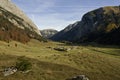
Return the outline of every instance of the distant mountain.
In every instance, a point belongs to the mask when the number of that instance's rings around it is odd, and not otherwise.
[[[33,38],[41,40],[42,36],[41,38],[41,34],[36,26],[23,12],[9,0],[0,0],[0,40],[6,40],[4,41],[14,40],[22,42],[26,42],[30,40],[30,38]]]
[[[69,26],[63,30],[59,32],[50,38],[53,40],[58,41],[66,40],[67,41],[82,43],[85,42],[95,42],[105,44],[120,44],[120,6],[109,6],[107,7],[103,7],[89,12],[84,15],[81,21],[75,22],[77,23],[72,24],[71,28],[69,30]]]
[[[46,29],[44,30],[40,30],[41,33],[44,38],[50,38],[51,37],[59,31],[52,29]]]

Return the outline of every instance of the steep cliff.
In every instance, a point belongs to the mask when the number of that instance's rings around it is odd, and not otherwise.
[[[28,29],[34,30],[37,34],[41,34],[40,33],[38,29],[34,23],[26,16],[24,12],[17,7],[11,0],[0,0],[0,7],[1,7],[15,15],[22,19],[27,23],[29,23],[30,26],[26,25],[25,27],[30,28]]]
[[[24,42],[24,43],[28,41],[32,38],[40,40],[44,39],[41,36],[40,32],[37,31],[39,31],[32,21],[18,8],[11,2],[8,0],[0,0],[0,40],[8,41],[12,40],[21,41],[19,42]]]

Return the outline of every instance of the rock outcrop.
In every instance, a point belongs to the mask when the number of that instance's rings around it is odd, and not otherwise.
[[[42,40],[41,34],[40,33],[36,26],[23,12],[18,8],[9,0],[0,0],[0,40],[8,41],[13,40],[19,41],[24,43],[28,41],[32,38],[40,40]]]
[[[56,34],[58,31],[56,30],[50,29],[46,29],[44,30],[40,30],[41,33],[44,38],[49,38]]]
[[[71,25],[73,25],[71,29],[68,28],[67,32],[66,29],[66,28],[63,30],[59,32],[52,37],[50,38],[53,40],[57,41],[61,41],[65,40],[68,41],[81,43],[86,42],[95,42],[105,44],[120,44],[120,7],[118,6],[110,6],[108,7],[103,7],[92,11],[87,13],[83,16],[82,20],[77,22],[73,24]]]
[[[76,76],[70,79],[65,79],[68,80],[89,80],[89,78],[84,75],[80,75]]]
[[[7,67],[9,68],[5,68],[5,70],[3,72],[4,76],[8,76],[13,74],[17,72],[17,68],[13,67]]]
[[[22,19],[27,23],[29,23],[30,26],[26,25],[25,27],[29,28],[29,29],[33,30],[37,33],[40,34],[39,30],[38,29],[34,23],[27,17],[23,11],[18,8],[15,4],[10,1],[12,0],[0,0],[0,7],[1,7],[15,15]]]

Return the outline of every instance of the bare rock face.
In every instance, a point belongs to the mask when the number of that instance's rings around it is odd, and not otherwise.
[[[0,0],[0,40],[8,41],[13,40],[19,41],[24,43],[28,42],[31,38],[36,39],[42,41],[43,37],[42,39],[40,32],[32,21],[18,8],[9,0]]]
[[[3,72],[4,76],[8,76],[13,74],[17,72],[17,68],[11,67],[7,67],[9,68],[5,68],[5,70]]]
[[[16,5],[11,2],[11,0],[0,0],[0,7],[1,7],[15,15],[22,19],[31,26],[26,25],[25,27],[26,27],[34,31],[38,34],[40,35],[40,33],[38,29],[34,23],[24,14],[24,12],[19,9]]]
[[[84,15],[81,21],[74,23],[72,28],[66,31],[66,28],[63,30],[59,32],[52,37],[50,38],[53,40],[60,41],[64,40],[68,41],[81,43],[86,42],[95,42],[105,44],[120,44],[120,6],[110,6],[108,7],[103,7],[89,12]]]
[[[49,38],[56,34],[58,31],[56,30],[50,29],[46,29],[44,30],[40,30],[41,33],[44,38]]]

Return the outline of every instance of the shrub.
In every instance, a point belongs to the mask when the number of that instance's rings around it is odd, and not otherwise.
[[[110,31],[117,28],[117,25],[113,23],[112,23],[108,24],[108,25],[106,29],[107,32],[111,32]]]
[[[23,57],[22,57],[18,59],[20,61],[16,62],[16,68],[20,71],[26,71],[31,69],[32,67],[32,66],[31,62]]]

